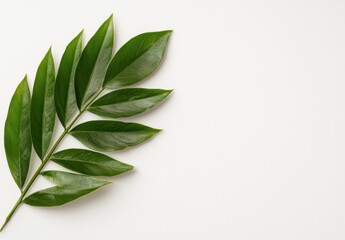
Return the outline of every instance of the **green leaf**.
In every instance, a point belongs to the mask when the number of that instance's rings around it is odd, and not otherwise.
[[[114,37],[113,20],[112,16],[107,20],[105,21],[95,34],[90,40],[83,51],[75,73],[75,87],[78,106],[81,110],[90,99],[101,90],[105,75],[107,67],[111,58],[113,46]]]
[[[87,150],[81,149],[69,149],[54,154],[51,158],[51,160],[64,167],[73,171],[93,176],[114,176],[132,170],[133,166],[120,162],[108,156],[95,152]]]
[[[130,88],[115,91],[108,94],[99,99],[91,105],[87,110],[91,112],[104,117],[121,118],[133,116],[147,111],[158,105],[162,101],[172,92],[171,90],[151,89],[134,88],[128,89]]]
[[[55,113],[56,113],[54,101],[55,83],[55,71],[54,62],[51,50],[50,48],[49,50],[40,64],[37,71],[33,91],[31,109],[31,132],[33,144],[37,154],[42,159],[46,153],[46,152],[49,147],[51,140],[55,123]]]
[[[16,90],[13,96],[10,104],[6,121],[5,126],[5,136],[4,141],[6,154],[9,167],[12,175],[15,181],[19,188],[22,188],[25,182],[28,172],[30,163],[32,146],[30,127],[30,115],[31,97],[27,79],[26,75],[25,77],[19,85]]]
[[[70,133],[72,135],[87,147],[99,151],[115,151],[120,150],[137,145],[145,141],[153,136],[161,130],[151,128],[140,124],[132,123],[127,123],[115,121],[92,121],[83,123],[75,127]]]
[[[34,206],[46,207],[57,206],[65,204],[83,196],[96,190],[101,187],[111,183],[111,182],[98,179],[89,176],[81,175],[58,171],[47,171],[40,174],[53,183],[55,183],[57,186],[45,189],[34,193],[23,200],[23,202],[29,205]]]
[[[76,112],[78,108],[76,101],[75,90],[75,80],[74,82],[75,75],[75,71],[81,55],[82,47],[82,38],[83,32],[81,32],[70,42],[65,51],[62,57],[57,76],[56,80],[55,93],[55,103],[57,114],[63,126],[65,127],[69,121]]]
[[[131,85],[141,81],[153,73],[160,64],[161,60],[162,60],[171,31],[164,31],[160,32],[150,32],[139,35],[133,38],[122,47],[120,49],[116,54],[109,65],[103,86],[109,88],[116,88]]]

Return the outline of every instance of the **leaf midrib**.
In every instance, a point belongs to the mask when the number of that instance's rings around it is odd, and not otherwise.
[[[43,107],[43,111],[41,117],[42,115],[42,127],[41,144],[41,158],[44,158],[45,153],[44,146],[44,141],[45,133],[42,131],[44,131],[43,126],[45,126],[45,114],[44,114],[46,110],[46,101],[47,89],[49,88],[49,84],[46,83],[49,81],[48,76],[48,71],[51,67],[49,63],[50,63],[50,56],[47,56],[45,71],[45,78],[44,85],[45,83],[44,90],[44,94]]]
[[[107,131],[101,130],[95,131],[97,130],[93,131],[91,130],[83,131],[77,130],[79,131],[73,131],[69,132],[73,135],[75,133],[87,133],[102,132],[117,133],[128,133],[139,132],[143,132],[146,130],[134,131],[115,131],[117,132]]]
[[[22,160],[21,162],[22,157],[21,153],[21,149],[20,147],[18,148],[19,154],[18,153],[19,159],[19,174],[20,184],[21,186],[25,184],[24,183],[22,180],[22,168],[23,170],[22,164]],[[21,145],[22,136],[21,138],[22,132],[22,118],[20,118],[19,131],[20,138],[19,140]],[[24,86],[23,88],[23,92],[21,100],[20,113],[20,117],[22,114],[23,110],[22,105],[23,107],[24,95]]]
[[[135,103],[139,101],[142,101],[144,99],[150,99],[155,98],[159,96],[164,95],[164,93],[156,95],[149,97],[144,97],[136,99],[132,101],[124,100],[126,101],[121,101],[114,103],[105,104],[101,105],[97,105],[93,106],[92,105],[88,108],[90,109],[109,106],[120,104],[129,103]]]
[[[97,163],[103,163],[106,161],[100,160],[100,162],[99,162],[92,160],[90,161],[86,160],[82,160],[78,159],[78,160],[70,158],[49,158],[53,161],[71,161],[78,162],[89,163],[93,165],[97,165]],[[106,162],[111,162],[110,160]]]

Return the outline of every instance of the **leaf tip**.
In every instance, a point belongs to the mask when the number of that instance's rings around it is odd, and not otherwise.
[[[161,132],[162,130],[163,132],[163,129],[159,129],[155,128],[156,129],[152,129],[154,130],[154,134],[157,134]]]
[[[166,30],[162,31],[162,33],[169,35],[174,31],[172,30]]]
[[[113,22],[113,12],[106,21],[106,22],[111,23]]]
[[[21,84],[28,84],[28,77],[26,73],[22,81],[21,80]]]
[[[114,182],[103,180],[101,181],[103,181],[103,185],[101,186],[104,186],[112,184]]]
[[[52,45],[51,45],[48,50],[45,56],[45,58],[52,58]]]
[[[134,168],[134,166],[132,165],[126,164],[127,170],[127,172],[133,170]]]

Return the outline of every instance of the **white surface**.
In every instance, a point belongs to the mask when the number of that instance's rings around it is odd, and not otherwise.
[[[117,49],[130,38],[142,32],[166,29],[174,29],[164,64],[154,76],[139,86],[146,87],[176,89],[171,98],[154,112],[131,120],[166,130],[146,144],[132,150],[114,154],[118,159],[136,165],[136,172],[115,179],[114,184],[78,201],[63,207],[45,209],[22,206],[0,237],[7,240],[113,239],[122,240],[226,240],[230,239],[295,240],[343,240],[345,236],[345,30],[344,1],[323,1],[291,0],[281,1],[177,0],[75,1],[14,0],[0,2],[0,73],[1,79],[0,110],[0,126],[4,125],[9,101],[19,81],[28,73],[32,84],[38,64],[51,44],[55,57],[59,60],[66,44],[84,27],[86,41],[110,14],[114,13]],[[0,221],[4,219],[19,194],[8,169],[1,136],[0,141]],[[73,139],[68,137],[62,146],[81,146]],[[35,191],[49,184],[41,179],[34,186]],[[35,157],[32,173],[40,161]],[[83,120],[93,117],[90,113]],[[0,137],[4,128],[0,127]],[[51,163],[48,168],[56,167]]]

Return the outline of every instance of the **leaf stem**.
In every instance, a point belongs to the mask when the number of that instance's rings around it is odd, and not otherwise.
[[[41,164],[32,177],[29,182],[23,190],[19,198],[8,215],[5,221],[0,230],[0,232],[2,232],[18,208],[21,204],[24,198],[37,178],[40,174],[42,170],[48,162],[55,151],[56,149],[62,141],[69,131],[82,115],[104,90],[106,88],[102,87],[95,95],[79,112],[71,122],[65,129],[63,132],[51,148],[43,160]]]

